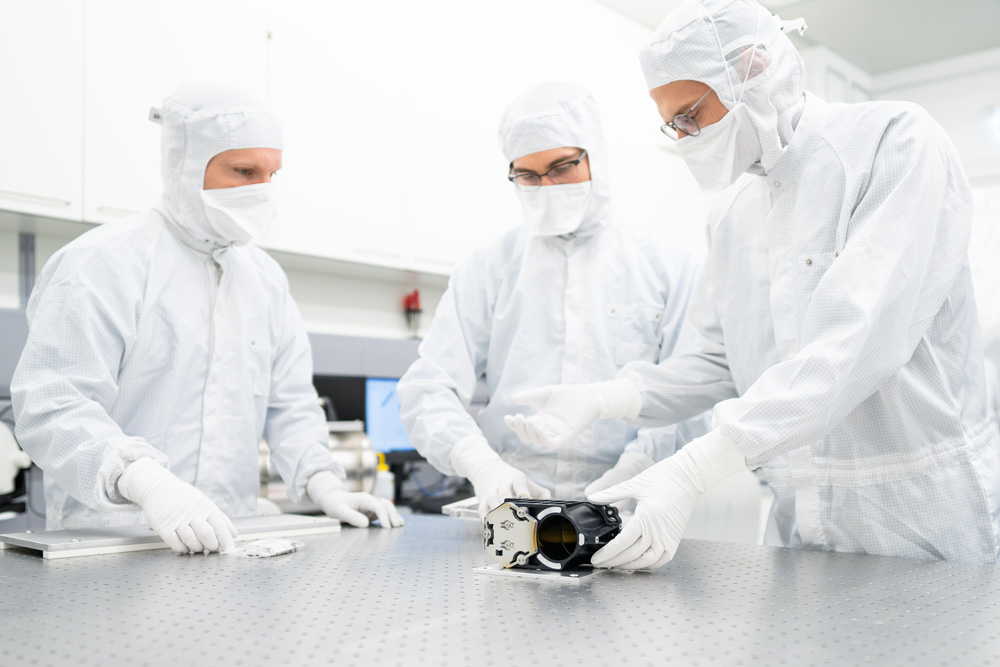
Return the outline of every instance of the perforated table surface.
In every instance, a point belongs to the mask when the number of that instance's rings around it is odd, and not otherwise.
[[[611,572],[576,586],[474,574],[474,567],[486,564],[478,523],[442,517],[408,516],[406,528],[388,531],[348,529],[334,535],[300,538],[307,545],[298,553],[260,560],[213,556],[178,556],[164,550],[47,561],[24,550],[0,551],[0,665],[369,665],[736,665],[975,665],[1000,664],[1000,571],[999,567],[780,549],[724,543],[684,541],[674,561],[656,572]]]

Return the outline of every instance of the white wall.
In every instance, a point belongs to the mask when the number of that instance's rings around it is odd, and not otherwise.
[[[311,332],[391,338],[404,338],[410,335],[402,308],[403,297],[414,288],[420,289],[422,313],[420,319],[419,336],[423,336],[429,327],[438,303],[444,290],[444,286],[412,285],[395,281],[335,275],[297,269],[286,269],[291,292],[300,310],[307,330]]]

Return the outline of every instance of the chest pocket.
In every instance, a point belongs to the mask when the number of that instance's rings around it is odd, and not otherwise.
[[[802,254],[798,260],[795,275],[795,300],[796,318],[800,328],[815,291],[826,272],[838,256],[836,252]]]
[[[660,343],[658,336],[658,327],[665,305],[646,302],[612,305],[608,307],[609,331],[613,338],[611,342],[614,347],[614,359],[616,365],[623,366],[629,362],[638,360],[655,362],[659,353]]]

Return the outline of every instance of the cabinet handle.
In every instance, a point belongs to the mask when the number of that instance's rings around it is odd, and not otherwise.
[[[10,198],[43,205],[58,207],[68,207],[72,205],[71,201],[55,198],[25,193],[10,191],[0,190],[0,197]]]
[[[436,265],[454,268],[457,264],[454,260],[426,257],[415,257],[414,261],[419,263]]]
[[[138,213],[135,210],[109,206],[97,206],[95,210],[97,213],[121,217],[127,217]]]
[[[394,251],[362,247],[356,247],[354,251],[360,254],[389,258],[390,259],[397,259],[401,257],[401,253]]]

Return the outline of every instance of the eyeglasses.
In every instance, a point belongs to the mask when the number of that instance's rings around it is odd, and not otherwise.
[[[663,134],[675,141],[679,139],[679,132],[689,136],[698,136],[700,133],[700,126],[689,116],[695,109],[705,98],[711,92],[711,88],[685,113],[675,115],[672,122],[667,122],[661,125],[660,129]]]
[[[588,152],[584,150],[576,159],[560,163],[552,167],[545,174],[523,173],[517,174],[509,173],[508,180],[514,183],[517,188],[522,191],[533,191],[541,187],[542,179],[547,176],[553,184],[562,184],[571,183],[576,180],[578,172],[578,166]]]

